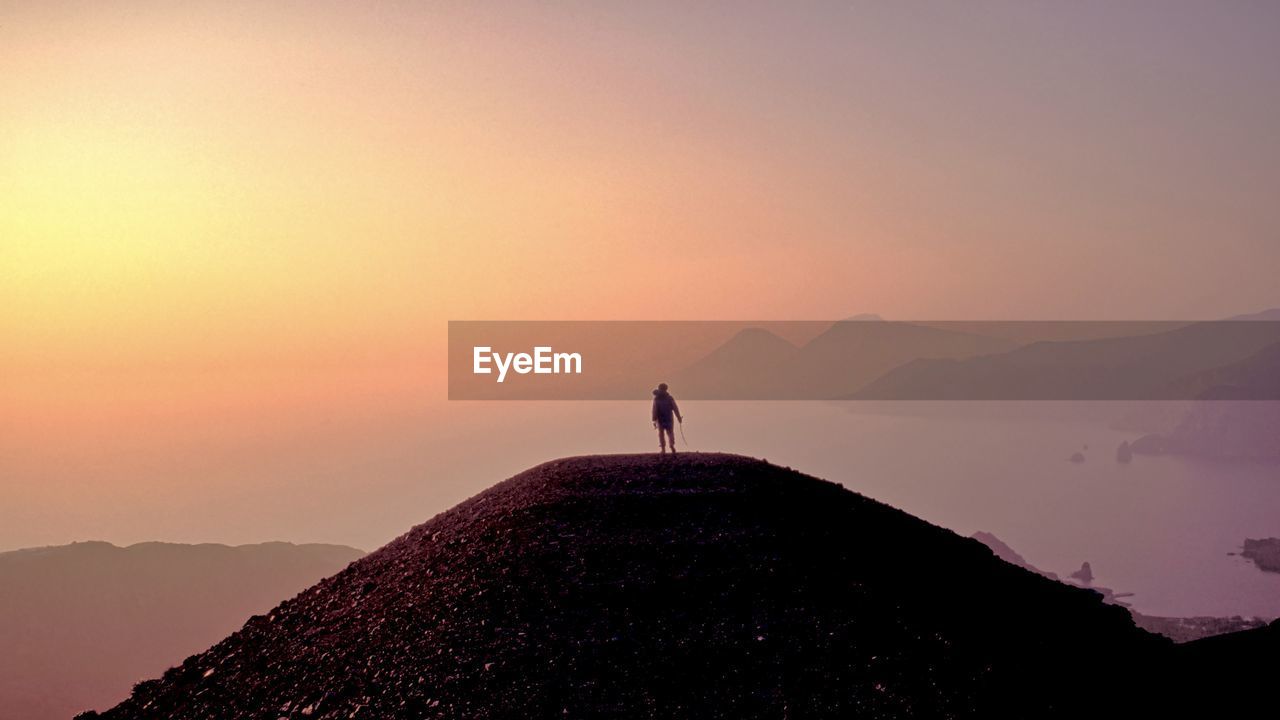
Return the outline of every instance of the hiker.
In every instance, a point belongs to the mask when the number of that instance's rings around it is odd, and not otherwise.
[[[653,392],[652,417],[653,425],[657,430],[662,454],[667,453],[667,444],[669,440],[672,454],[676,454],[676,446],[674,432],[675,419],[682,423],[683,419],[675,398],[669,393],[667,384],[661,383]]]

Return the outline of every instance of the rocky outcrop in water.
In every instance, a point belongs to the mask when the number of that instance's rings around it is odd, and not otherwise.
[[[1260,570],[1271,572],[1280,572],[1280,538],[1267,538],[1265,539],[1245,539],[1243,545],[1242,556],[1254,562]]]
[[[1088,584],[1092,583],[1094,577],[1090,563],[1086,561],[1082,563],[1081,567],[1076,571],[1071,573],[1069,577],[1076,580],[1080,581],[1081,583]]]

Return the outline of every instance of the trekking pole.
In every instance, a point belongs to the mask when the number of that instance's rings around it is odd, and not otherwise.
[[[688,450],[689,446],[683,430],[683,422],[681,419],[678,424],[679,425],[682,442]]]

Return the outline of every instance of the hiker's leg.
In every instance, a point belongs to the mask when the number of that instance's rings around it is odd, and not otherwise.
[[[666,452],[666,439],[664,435],[664,429],[660,425],[657,429],[658,437],[660,444],[661,451],[664,455]]]
[[[674,427],[667,427],[666,429],[667,437],[669,441],[672,453],[674,454],[676,451],[676,443],[674,437]]]

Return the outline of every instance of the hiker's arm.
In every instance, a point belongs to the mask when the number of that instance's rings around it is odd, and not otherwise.
[[[683,419],[677,402],[672,398],[672,406],[675,414],[678,420],[682,423]]]
[[[652,404],[651,415],[651,419],[655,424],[659,418],[659,413],[658,402],[656,397]]]

